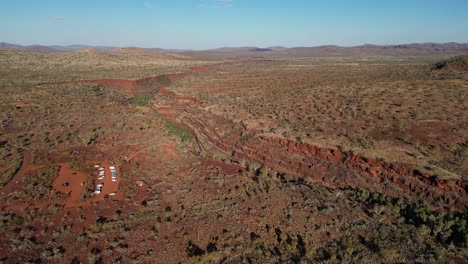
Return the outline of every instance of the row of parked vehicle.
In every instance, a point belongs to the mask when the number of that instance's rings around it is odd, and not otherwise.
[[[105,169],[102,167],[100,167],[99,170],[98,178],[99,180],[103,180],[105,177]]]
[[[117,171],[115,166],[110,166],[109,168],[111,172],[111,177],[113,182],[117,181]]]
[[[104,183],[101,183],[97,184],[97,185],[94,193],[96,194],[100,194],[102,190],[102,188],[104,185]]]
[[[97,164],[94,166],[97,170],[98,168],[98,180],[104,180],[104,179],[106,175],[105,170],[106,169],[99,164]],[[116,167],[112,165],[112,166],[108,167],[111,172],[111,179],[114,183],[115,182],[117,181],[117,171]],[[103,184],[105,183],[101,182],[97,184],[94,193],[96,194],[100,194],[102,191],[102,187],[105,185]],[[111,195],[112,196],[116,194],[116,192],[113,192],[108,195]]]
[[[99,180],[103,180],[105,177],[105,168],[100,166],[99,164],[96,164],[94,167],[98,169],[98,178]],[[95,189],[94,194],[100,194],[102,192],[102,188],[104,185],[104,183],[102,182],[97,184]]]

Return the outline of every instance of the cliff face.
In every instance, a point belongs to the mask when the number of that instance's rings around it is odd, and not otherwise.
[[[369,158],[349,152],[344,152],[338,149],[322,148],[285,139],[270,137],[256,137],[247,143],[242,145],[236,152],[235,159],[247,158],[258,161],[264,164],[268,167],[284,173],[290,173],[305,178],[306,181],[319,182],[332,188],[362,188],[391,194],[395,196],[404,196],[412,200],[422,200],[435,204],[439,201],[446,204],[454,205],[460,209],[464,208],[467,204],[466,194],[467,186],[465,182],[458,180],[444,180],[434,175],[429,175],[422,173],[409,164],[391,163]]]

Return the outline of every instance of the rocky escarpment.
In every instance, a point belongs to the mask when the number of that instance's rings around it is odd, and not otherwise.
[[[152,93],[157,92],[164,88],[169,86],[173,83],[181,79],[187,75],[187,73],[172,73],[168,74],[164,74],[140,79],[133,80],[117,79],[103,79],[81,80],[58,82],[51,82],[38,84],[69,84],[73,83],[86,84],[96,84],[112,90],[121,91],[129,95],[133,96],[139,94]]]
[[[393,163],[367,157],[350,152],[337,149],[320,147],[287,139],[274,135],[248,130],[241,125],[211,113],[202,108],[199,103],[181,102],[174,96],[159,109],[165,116],[177,122],[191,131],[205,155],[218,159],[228,160],[242,164],[257,163],[281,174],[301,178],[306,182],[322,184],[331,188],[349,188],[366,189],[391,195],[395,197],[404,197],[413,201],[423,201],[436,207],[451,206],[463,211],[468,204],[468,200],[466,195],[467,183],[461,180],[451,180],[443,179],[436,175],[430,175],[422,172],[410,164]],[[171,114],[166,114],[170,108]]]
[[[301,177],[310,182],[319,182],[332,188],[362,188],[389,194],[398,197],[402,196],[412,200],[423,200],[434,205],[453,205],[462,211],[468,204],[466,195],[467,183],[461,180],[450,180],[442,179],[436,175],[430,175],[423,173],[409,164],[391,163],[376,159],[372,159],[350,152],[329,148],[323,148],[282,138],[274,137],[255,136],[237,147],[233,157],[234,160],[252,160],[260,162],[266,166],[283,173],[289,173]]]

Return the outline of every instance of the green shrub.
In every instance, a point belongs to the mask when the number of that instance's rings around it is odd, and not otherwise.
[[[22,155],[16,150],[12,150],[12,155],[16,157],[14,160],[12,160],[6,170],[2,171],[0,171],[0,187],[4,186],[11,180],[21,167],[22,163]],[[1,165],[3,162],[7,162],[7,160],[2,160],[0,163]]]
[[[443,244],[448,245],[452,243],[456,246],[465,248],[468,247],[468,215],[458,212],[439,212],[432,209],[423,203],[419,202],[413,203],[407,201],[401,198],[395,198],[379,193],[371,192],[369,196],[369,191],[355,190],[353,194],[356,200],[364,202],[370,207],[377,205],[382,205],[390,207],[390,212],[394,213],[395,217],[403,217],[406,223],[418,227],[427,227],[431,231],[430,234]]]
[[[152,98],[154,96],[150,95],[141,94],[133,97],[131,101],[131,104],[135,106],[147,106]]]
[[[196,147],[196,143],[194,138],[193,138],[192,134],[183,127],[174,122],[170,121],[166,121],[166,128],[170,134],[174,134],[175,135],[179,138],[182,143]]]

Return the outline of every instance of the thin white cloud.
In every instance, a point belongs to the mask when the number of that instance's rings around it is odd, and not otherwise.
[[[65,17],[61,16],[52,16],[54,17],[49,17],[49,19],[54,20],[65,20]]]
[[[203,8],[218,9],[229,8],[233,6],[232,3],[235,1],[233,0],[215,0],[210,2],[204,1],[206,2],[201,2],[197,4],[197,8]],[[215,4],[218,3],[220,4]]]
[[[156,6],[151,3],[152,2],[146,1],[142,4],[146,7],[146,8],[151,9],[155,8]]]

